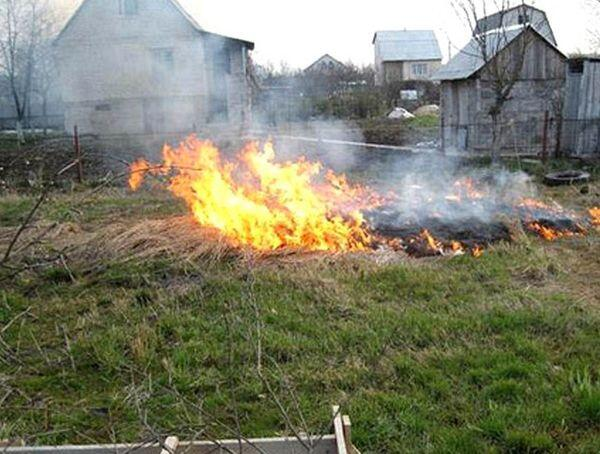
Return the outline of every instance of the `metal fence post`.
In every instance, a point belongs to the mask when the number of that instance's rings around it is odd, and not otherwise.
[[[549,111],[545,111],[544,117],[543,132],[543,142],[542,159],[544,163],[547,162],[548,158],[548,141],[549,119]]]

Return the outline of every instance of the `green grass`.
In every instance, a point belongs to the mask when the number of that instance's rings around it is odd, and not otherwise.
[[[438,128],[440,124],[440,117],[437,115],[423,115],[414,118],[407,121],[407,124],[412,127],[419,128]]]
[[[293,424],[303,431],[299,408],[311,432],[328,432],[330,405],[339,403],[352,418],[354,441],[363,453],[428,452],[596,452],[600,451],[600,248],[597,235],[547,245],[535,239],[521,239],[513,245],[498,245],[481,258],[463,257],[452,260],[400,262],[382,265],[361,257],[307,259],[302,261],[258,263],[235,261],[191,263],[176,257],[159,257],[141,262],[108,261],[91,268],[68,258],[68,269],[60,263],[2,282],[0,293],[0,329],[5,326],[0,347],[0,400],[0,438],[29,437],[29,443],[44,444],[139,441],[149,434],[142,417],[156,432],[190,438],[200,427],[208,430],[201,438],[233,436],[214,418],[230,427],[240,426],[246,436],[270,436],[291,432],[274,401],[276,396],[287,409]],[[70,210],[73,195],[54,194],[40,215],[47,220],[66,219],[97,230],[114,219],[164,218],[180,212],[182,207],[150,193],[128,195],[116,190]],[[2,226],[14,226],[33,201],[24,196],[2,200]],[[257,373],[257,340],[260,336],[262,377]]]

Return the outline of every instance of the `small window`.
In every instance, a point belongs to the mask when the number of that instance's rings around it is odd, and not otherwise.
[[[583,74],[584,70],[584,60],[580,59],[576,60],[571,60],[569,63],[569,72],[572,74]]]
[[[121,15],[130,16],[137,15],[138,13],[138,1],[136,0],[119,0],[119,11]]]
[[[111,111],[111,105],[109,104],[100,104],[95,106],[95,110],[98,111]]]
[[[427,74],[427,64],[413,64],[412,67],[413,75],[418,76],[423,76]]]

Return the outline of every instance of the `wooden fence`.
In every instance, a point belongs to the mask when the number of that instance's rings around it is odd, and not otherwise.
[[[333,406],[333,434],[310,437],[303,435],[296,437],[254,439],[219,440],[188,442],[180,442],[177,436],[170,436],[160,443],[155,442],[149,443],[77,446],[73,445],[32,447],[18,446],[8,441],[0,442],[0,453],[19,454],[153,454],[221,454],[225,453],[250,454],[360,454],[352,443],[350,418],[346,415],[342,415],[339,406]]]

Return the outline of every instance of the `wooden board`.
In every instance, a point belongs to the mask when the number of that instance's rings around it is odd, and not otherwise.
[[[161,454],[163,448],[158,444],[143,447],[133,444],[120,444],[116,445],[61,446],[57,447],[24,447],[2,448],[1,453],[22,454],[122,454],[128,453],[137,454]],[[248,443],[242,443],[242,454],[304,454],[308,451],[296,438],[273,438],[271,439],[253,439]],[[190,443],[180,442],[177,448],[177,453],[202,454],[220,454],[230,452],[239,453],[239,440],[224,440],[217,443],[207,441]],[[339,452],[335,435],[327,435],[321,438],[314,437],[314,447],[313,454],[335,454]],[[306,444],[309,440],[304,440]]]

